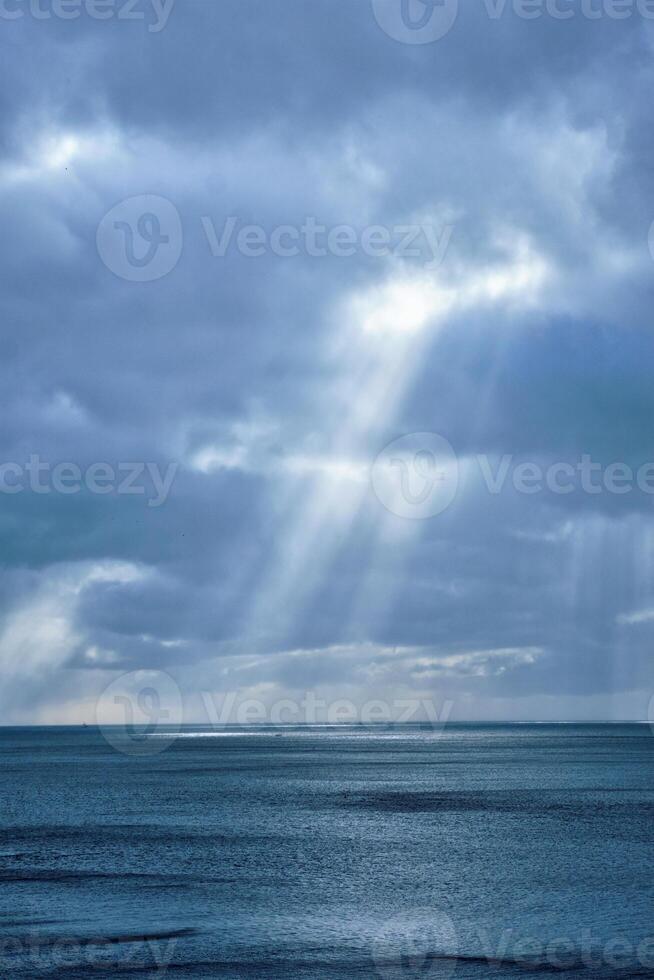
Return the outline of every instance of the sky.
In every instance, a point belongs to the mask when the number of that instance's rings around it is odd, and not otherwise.
[[[224,704],[301,705],[309,694],[325,703],[412,705],[415,716],[468,720],[647,720],[654,687],[654,415],[652,301],[654,297],[653,4],[598,0],[429,2],[407,0],[2,0],[0,15],[1,390],[0,467],[0,719],[3,724],[92,723],[99,710],[118,721],[126,699],[155,694],[160,711],[202,723]]]

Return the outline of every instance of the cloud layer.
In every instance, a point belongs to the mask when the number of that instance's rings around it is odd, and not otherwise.
[[[160,507],[135,492],[8,491],[14,478],[5,467],[1,506],[0,651],[2,721],[91,721],[97,694],[124,672],[170,672],[183,691],[190,719],[204,720],[201,693],[252,692],[268,701],[309,690],[361,700],[402,695],[453,701],[453,718],[645,718],[652,687],[654,496],[646,488],[525,492],[512,479],[518,465],[576,467],[589,456],[602,478],[613,462],[637,470],[653,461],[654,266],[647,239],[654,214],[651,159],[652,21],[636,11],[621,21],[610,16],[524,19],[514,5],[466,5],[445,37],[428,44],[404,44],[384,32],[371,2],[179,0],[163,24],[160,6],[141,3],[142,19],[95,19],[83,5],[77,19],[35,16],[33,7],[0,22],[5,42],[0,103],[0,167],[3,419],[0,463],[23,467],[32,454],[56,464],[177,466],[175,480]],[[370,470],[385,446],[410,433],[438,433],[454,447],[459,475],[456,498],[443,512],[422,521],[391,512],[374,492]],[[510,456],[510,475],[498,493],[483,479]],[[157,277],[149,279],[148,247],[162,249]],[[106,253],[97,230],[115,207]],[[421,490],[420,468],[408,473],[412,492]],[[385,0],[388,17],[396,17],[401,0]]]

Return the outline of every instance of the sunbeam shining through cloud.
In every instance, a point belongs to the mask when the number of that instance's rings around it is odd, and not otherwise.
[[[651,434],[653,338],[649,323],[654,276],[647,97],[652,69],[650,20],[643,16],[525,20],[512,8],[479,11],[380,1],[357,4],[206,3],[144,3],[130,15],[114,3],[101,19],[83,2],[74,18],[18,3],[4,15],[6,93],[0,112],[0,204],[3,220],[3,418],[0,475],[2,709],[7,721],[93,721],[93,704],[121,676],[167,674],[181,692],[188,720],[206,721],[207,697],[295,697],[306,690],[363,701],[395,691],[452,704],[452,718],[646,718],[652,683],[654,441]]]

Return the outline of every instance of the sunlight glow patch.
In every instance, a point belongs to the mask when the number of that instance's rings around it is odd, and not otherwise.
[[[244,470],[249,469],[246,447],[242,446],[221,447],[217,446],[209,446],[202,449],[191,458],[190,464],[193,469],[205,475],[222,470]]]
[[[369,471],[367,463],[349,457],[336,455],[293,453],[283,456],[277,456],[267,448],[260,446],[256,452],[244,445],[222,447],[216,446],[206,446],[194,454],[190,459],[190,467],[206,476],[221,471],[236,471],[266,475],[275,475],[286,474],[293,477],[319,476],[328,480],[367,482]]]
[[[106,158],[114,154],[118,148],[118,137],[113,133],[105,131],[90,134],[74,133],[58,133],[45,135],[37,144],[34,156],[34,160],[39,169],[52,171],[65,169],[78,161],[94,161]]]
[[[352,459],[324,456],[297,455],[289,458],[286,462],[285,468],[292,474],[303,475],[317,475],[333,480],[340,480],[364,482],[368,480],[369,470],[366,464]]]
[[[73,161],[82,148],[82,141],[77,137],[73,135],[66,135],[57,137],[50,137],[45,140],[40,152],[40,159],[42,164],[45,169],[58,169],[66,166]]]
[[[41,179],[50,175],[62,174],[77,163],[97,162],[115,156],[119,148],[119,140],[116,134],[109,131],[103,131],[89,134],[66,132],[47,132],[38,134],[32,145],[27,148],[23,160],[19,163],[13,163],[0,169],[0,178],[11,183]]]
[[[355,312],[361,320],[362,329],[367,333],[411,334],[422,329],[430,319],[441,317],[451,310],[455,303],[456,296],[454,291],[444,289],[427,280],[403,281],[393,280],[384,287],[375,289],[372,294],[360,300],[355,300]]]
[[[620,614],[617,618],[617,623],[621,625],[637,625],[645,623],[654,622],[654,609],[650,608],[627,614]]]
[[[525,237],[519,235],[508,245],[504,240],[501,244],[512,252],[505,263],[481,269],[455,270],[445,284],[442,271],[435,277],[431,275],[409,276],[404,274],[353,298],[352,312],[365,334],[405,335],[417,333],[430,323],[442,321],[450,312],[459,312],[503,301],[517,301],[527,306],[535,301],[550,272],[548,262],[536,252]]]

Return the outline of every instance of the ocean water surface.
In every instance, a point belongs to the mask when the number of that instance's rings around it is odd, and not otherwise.
[[[415,725],[392,727],[186,729],[170,743],[163,732],[165,751],[143,755],[121,750],[121,733],[109,743],[96,728],[0,728],[0,977],[296,978],[302,980],[549,976],[586,977],[654,977],[654,739],[648,726],[449,725],[441,732]]]

